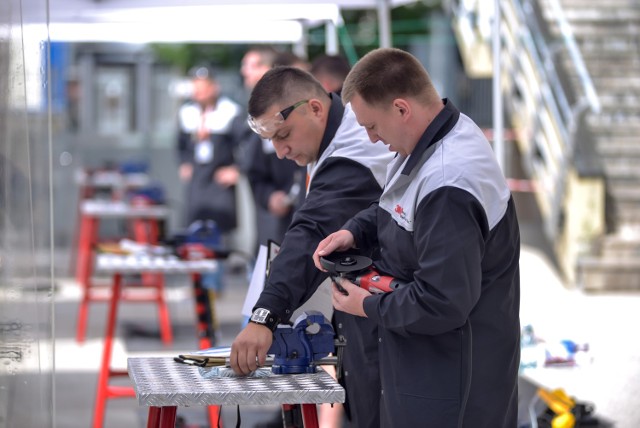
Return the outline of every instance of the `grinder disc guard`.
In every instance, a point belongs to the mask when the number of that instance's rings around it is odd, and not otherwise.
[[[335,252],[325,257],[321,257],[320,260],[322,267],[327,270],[330,275],[340,275],[345,273],[361,271],[371,266],[372,262],[370,258],[364,256],[342,252]]]

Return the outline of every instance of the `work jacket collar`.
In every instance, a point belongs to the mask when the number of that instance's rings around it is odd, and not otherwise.
[[[409,175],[414,167],[420,163],[423,155],[430,147],[443,138],[446,134],[450,132],[459,119],[460,111],[446,97],[443,100],[444,107],[428,126],[416,145],[409,158],[402,172],[403,175]]]
[[[341,124],[343,115],[345,110],[340,97],[335,93],[330,93],[331,103],[324,134],[322,139],[317,157],[319,159],[322,155],[333,139],[338,129]]]

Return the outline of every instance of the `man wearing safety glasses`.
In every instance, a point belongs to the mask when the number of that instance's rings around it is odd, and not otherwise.
[[[264,289],[256,303],[251,321],[237,336],[231,347],[231,367],[238,373],[247,375],[265,362],[266,353],[272,342],[272,332],[280,322],[289,321],[294,311],[310,298],[328,275],[315,268],[312,257],[314,249],[327,234],[341,226],[347,219],[379,198],[385,178],[387,164],[391,162],[394,155],[382,144],[372,144],[365,129],[358,124],[349,104],[344,107],[339,95],[327,93],[316,79],[306,71],[290,67],[277,67],[266,73],[254,88],[248,106],[250,127],[263,138],[271,140],[278,157],[293,160],[299,165],[306,165],[308,174],[307,194],[304,203],[296,212],[283,240],[279,253],[271,265]],[[363,358],[360,337],[370,337],[375,331],[366,323],[347,313],[334,312],[334,320],[337,334],[344,336],[349,344],[344,355],[344,375],[341,380],[347,391],[346,412],[354,426],[375,426],[376,412],[371,412],[368,397],[376,396],[380,386],[362,382],[368,376],[350,376],[349,371],[377,370],[377,362]]]

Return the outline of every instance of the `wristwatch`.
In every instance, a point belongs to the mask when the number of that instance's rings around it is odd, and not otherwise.
[[[249,320],[250,322],[266,326],[268,328],[272,331],[275,331],[280,321],[279,317],[267,309],[263,308],[256,308],[253,312]]]

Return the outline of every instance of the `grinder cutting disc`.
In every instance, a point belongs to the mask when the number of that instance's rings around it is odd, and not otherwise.
[[[367,268],[372,265],[372,260],[369,258],[364,256],[342,252],[335,252],[325,257],[321,257],[320,260],[322,267],[327,270],[330,275],[340,275],[346,273],[360,271]]]

